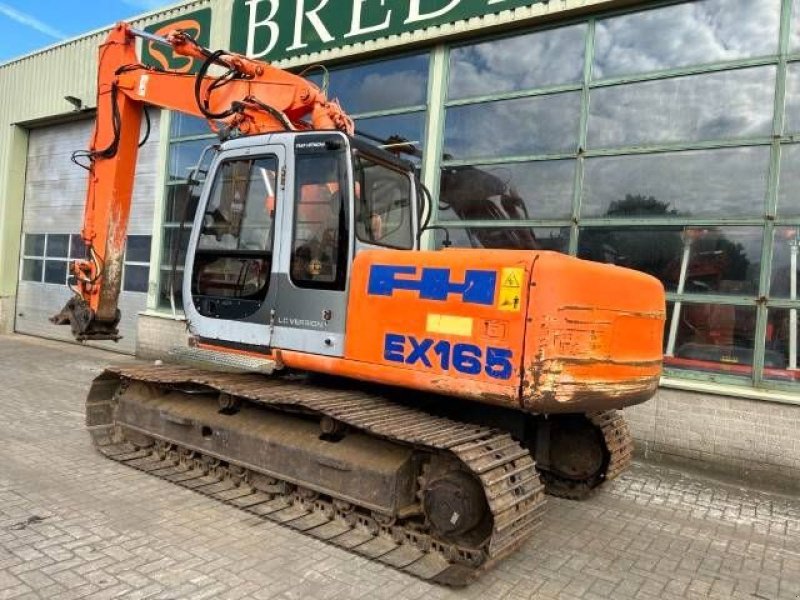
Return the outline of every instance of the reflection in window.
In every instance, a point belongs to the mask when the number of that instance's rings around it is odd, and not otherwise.
[[[800,338],[798,328],[798,315],[800,309],[794,308],[790,309],[769,309],[765,343],[764,378],[770,380],[795,382],[800,383],[800,375],[798,353],[800,349],[797,342]]]
[[[593,148],[703,141],[768,136],[772,128],[776,70],[774,66],[767,66],[674,78],[594,89],[591,94],[588,144]]]
[[[171,117],[170,138],[176,138],[200,135],[211,134],[212,132],[208,123],[207,119],[193,116],[184,113],[176,112],[172,112]]]
[[[792,52],[796,52],[800,51],[800,0],[792,0],[792,21],[791,30],[790,49]]]
[[[778,215],[785,217],[795,217],[800,216],[800,145],[794,144],[782,146],[779,188],[778,193],[778,202],[777,211]]]
[[[580,117],[580,92],[567,93],[475,104],[448,108],[446,112],[444,151],[447,159],[482,158],[522,155],[569,153],[576,152]]]
[[[608,228],[582,228],[579,240],[579,257],[631,268],[645,272],[659,279],[668,291],[741,295],[753,295],[758,291],[760,258],[763,232],[760,227],[703,228],[695,227],[656,227]]]
[[[278,161],[273,157],[227,161],[217,170],[200,232],[192,276],[192,292],[194,304],[202,315],[214,318],[236,319],[254,314],[260,307],[266,295],[272,264],[273,223],[275,211],[275,186]]]
[[[348,255],[347,248],[347,205],[342,190],[347,189],[347,175],[344,154],[328,152],[319,154],[298,155],[296,159],[295,190],[295,219],[292,240],[292,252],[290,268],[292,281],[300,287],[340,290],[345,288]]]
[[[504,93],[579,82],[583,76],[586,24],[572,26],[453,48],[450,53],[449,99]]]
[[[786,92],[786,99],[784,133],[788,134],[800,132],[800,63],[795,62],[788,64],[787,69]]]
[[[800,242],[800,226],[775,227],[773,254],[773,270],[771,279],[770,296],[776,298],[800,300],[800,293],[799,285],[800,275],[800,259],[798,255]]]
[[[428,81],[428,54],[412,56],[380,61],[334,70],[330,74],[329,97],[338,99],[345,110],[351,114],[355,114],[426,104]]]
[[[411,211],[411,181],[407,174],[387,167],[359,154],[354,167],[355,187],[355,214],[356,234],[361,241],[365,243],[410,250],[413,246],[413,227]]]
[[[755,340],[756,308],[744,307],[720,304],[696,304],[683,302],[672,305],[666,327],[667,339],[664,362],[665,368],[717,373],[751,378]]]
[[[484,165],[443,167],[441,174],[438,219],[446,221],[492,220],[499,221],[537,219],[562,219],[571,217],[575,170],[575,160],[560,160]]]
[[[451,247],[463,248],[516,249],[546,250],[567,253],[569,246],[570,229],[566,227],[500,227],[482,228],[476,227],[466,228],[446,227],[447,233],[441,229],[435,230],[435,247],[440,248],[445,247],[445,241],[449,235]]]
[[[594,158],[586,160],[582,209],[582,217],[661,217],[704,216],[718,218],[722,215],[730,217],[762,217],[767,193],[770,148],[754,147]]]
[[[687,66],[733,60],[776,53],[781,9],[779,0],[702,0],[597,21],[593,77],[600,78],[636,74]]]
[[[403,152],[403,158],[419,163],[424,145],[425,125],[425,112],[420,112],[358,119],[355,120],[356,136],[378,146],[382,146],[389,151],[397,151],[390,146],[386,146],[386,141],[390,144],[402,142],[407,142],[419,151],[419,156]]]
[[[168,167],[169,179],[172,181],[183,181],[187,180],[202,154],[204,149],[214,143],[214,140],[203,139],[192,141],[175,143],[170,145]]]

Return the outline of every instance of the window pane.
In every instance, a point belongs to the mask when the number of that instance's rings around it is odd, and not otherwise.
[[[576,152],[580,117],[580,93],[566,93],[447,108],[445,135],[445,159],[478,158]]]
[[[85,243],[82,238],[79,234],[72,234],[70,237],[70,258],[75,259],[83,259],[87,257],[87,248]]]
[[[589,144],[592,148],[687,142],[766,136],[771,134],[775,86],[775,67],[769,66],[652,81],[594,89],[591,93],[589,128]]]
[[[449,99],[457,99],[473,96],[496,94],[563,84],[579,83],[583,76],[586,24],[572,26],[453,48],[450,53]]]
[[[787,145],[782,147],[782,152],[779,187],[777,213],[781,216],[800,216],[800,145]]]
[[[171,269],[160,269],[159,306],[163,308],[171,308],[170,295],[170,290],[172,273]],[[174,293],[176,309],[183,310],[183,299],[182,295],[183,277],[184,273],[183,270],[177,270],[174,275]]]
[[[68,258],[69,244],[69,234],[48,234],[47,239],[46,257],[64,258]]]
[[[125,258],[125,262],[149,262],[150,258],[151,240],[151,236],[136,235],[132,235],[127,237],[127,242]]]
[[[790,134],[800,132],[800,63],[788,63],[787,69],[785,121],[784,126],[784,133]]]
[[[345,110],[351,114],[384,110],[415,105],[425,104],[427,96],[429,58],[427,54],[422,54],[335,70],[331,71],[329,97],[338,99]]]
[[[65,284],[67,275],[67,261],[55,261],[50,260],[45,261],[44,274],[44,280],[46,283],[61,284]]]
[[[591,158],[585,162],[584,195],[582,206],[582,217],[660,217],[703,216],[717,218],[722,217],[762,217],[765,213],[765,199],[767,194],[770,147],[757,147]]]
[[[180,223],[182,220],[190,226],[193,222],[197,208],[199,197],[193,190],[192,186],[185,184],[168,185],[165,208],[165,223]]]
[[[499,221],[514,220],[570,218],[572,211],[572,204],[575,170],[575,160],[560,160],[502,164],[446,167],[442,168],[438,220],[495,220]]]
[[[375,162],[361,155],[354,166],[355,188],[355,218],[356,234],[359,240],[366,243],[403,249],[409,249],[413,247],[415,233],[412,229],[411,200],[411,182],[408,175]]]
[[[347,252],[345,244],[347,233],[346,205],[341,194],[336,191],[348,186],[344,154],[327,152],[322,153],[298,155],[296,159],[295,190],[295,218],[292,239],[291,280],[300,287],[342,290],[345,286]]]
[[[594,77],[599,78],[642,73],[693,65],[725,61],[777,53],[778,34],[780,18],[780,0],[703,0],[598,21],[596,31]]]
[[[683,287],[685,292],[698,294],[707,293],[741,295],[755,295],[758,290],[763,230],[759,227],[702,228],[698,227],[641,227],[621,228],[582,228],[579,240],[579,257],[591,260],[624,266],[645,272],[659,279],[668,291],[678,291],[683,271]]]
[[[800,370],[798,370],[798,357],[800,349],[797,342],[800,337],[798,327],[800,320],[800,312],[796,309],[769,309],[766,336],[764,372],[764,378],[768,380],[785,381],[800,383]]]
[[[23,281],[42,282],[43,266],[43,261],[37,260],[25,259],[23,262],[23,266],[21,278]]]
[[[667,346],[663,365],[668,369],[687,370],[716,373],[750,378],[752,374],[753,355],[755,335],[756,311],[755,307],[742,307],[717,304],[699,304],[683,303],[680,308],[674,307],[666,324]],[[668,336],[674,321],[676,334],[673,343]]]
[[[390,138],[398,138],[411,144],[421,152],[424,148],[425,130],[425,112],[360,119],[355,120],[356,135],[367,141],[376,145],[383,145],[387,141],[391,143],[395,142]],[[402,158],[418,162],[421,158],[403,153]],[[386,149],[391,151],[391,147]]]
[[[182,232],[179,228],[171,228],[165,228],[163,242],[163,248],[161,262],[162,267],[171,269],[174,259],[176,261],[175,252],[178,251],[176,266],[180,267],[184,265],[190,238],[191,232],[190,228],[184,228]],[[179,248],[177,248],[179,240],[180,240]]]
[[[800,244],[800,226],[793,226],[789,227],[776,227],[773,250],[773,268],[770,292],[771,297],[787,299],[800,299],[800,291],[798,282],[800,278],[800,257],[798,257],[798,244]]]
[[[792,15],[791,38],[790,49],[796,53],[800,48],[800,0],[793,0],[792,5]]]
[[[214,143],[214,140],[195,140],[195,141],[175,143],[170,145],[169,156],[169,180],[186,180],[198,162],[205,148]]]
[[[171,130],[170,137],[173,138],[209,134],[213,133],[210,128],[208,122],[205,118],[201,118],[178,112],[171,112]]]
[[[139,292],[146,293],[148,289],[149,266],[130,265],[126,265],[123,288],[127,292]]]
[[[452,228],[448,227],[447,230],[452,247],[499,249],[523,249],[550,250],[564,253],[568,251],[569,244],[570,228],[549,228],[543,227],[519,228],[496,227],[490,228]],[[446,237],[444,230],[439,229],[435,231],[435,243],[437,248],[443,248]]]
[[[44,256],[45,248],[45,234],[26,234],[25,236],[24,255],[29,256]]]

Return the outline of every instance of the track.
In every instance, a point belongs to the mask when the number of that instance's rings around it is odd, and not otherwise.
[[[583,500],[590,496],[603,482],[614,479],[627,469],[633,458],[633,440],[628,426],[621,413],[615,410],[586,414],[593,425],[599,429],[602,435],[607,453],[607,457],[602,472],[591,478],[580,480],[571,480],[546,471],[540,473],[546,487],[547,494],[573,500]]]
[[[109,369],[95,380],[87,400],[87,424],[98,450],[110,458],[227,503],[265,519],[281,523],[312,536],[429,581],[454,586],[465,585],[522,544],[538,527],[545,502],[544,489],[529,452],[501,430],[462,423],[428,414],[361,391],[333,390],[297,381],[252,375],[228,374],[183,367],[147,366]],[[120,400],[126,401],[126,390],[140,385],[139,381],[159,390],[217,391],[232,400],[328,418],[375,437],[408,446],[447,461],[456,461],[480,482],[490,514],[487,527],[480,533],[453,541],[437,534],[419,513],[391,517],[253,470],[251,465],[204,453],[201,448],[180,446],[167,439],[154,438],[143,444],[140,437],[131,438],[115,421]],[[436,469],[432,462],[421,472],[418,485],[422,486],[430,468]]]

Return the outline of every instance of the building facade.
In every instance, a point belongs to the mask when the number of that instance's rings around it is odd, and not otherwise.
[[[237,51],[305,73],[341,101],[364,138],[414,145],[421,178],[436,199],[432,221],[441,227],[424,241],[429,247],[534,248],[551,250],[646,271],[661,280],[669,294],[663,381],[656,399],[627,411],[642,454],[690,461],[743,475],[767,475],[800,489],[800,375],[798,368],[798,248],[800,229],[800,0],[617,1],[613,0],[208,0],[183,3],[136,19],[133,26],[154,31],[189,28],[207,45]],[[106,33],[100,30],[0,66],[0,247],[0,331],[66,338],[45,320],[67,300],[66,263],[77,255],[86,173],[68,160],[90,135],[97,47]],[[203,120],[164,111],[151,114],[147,145],[140,154],[122,300],[124,341],[114,348],[152,358],[187,340],[181,308],[180,279],[194,208],[185,179],[214,137]],[[141,55],[151,64],[190,71],[195,66],[146,42]]]

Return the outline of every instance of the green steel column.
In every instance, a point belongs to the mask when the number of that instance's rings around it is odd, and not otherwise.
[[[15,303],[19,265],[26,168],[27,163],[28,131],[18,126],[11,126],[5,138],[6,158],[4,172],[0,172],[0,333],[9,333],[13,331]]]

